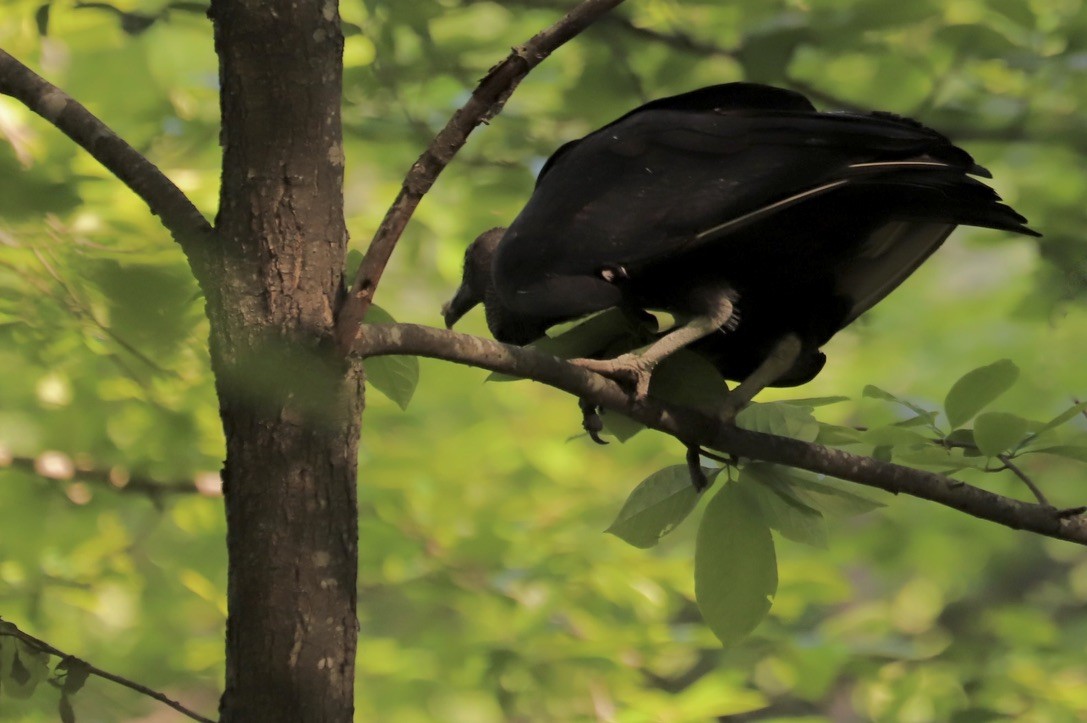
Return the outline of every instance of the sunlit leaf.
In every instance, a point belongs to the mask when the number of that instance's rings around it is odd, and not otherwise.
[[[819,436],[820,426],[808,408],[780,402],[770,403],[752,403],[738,413],[735,420],[736,426],[753,431],[793,438],[812,443]]]
[[[605,531],[619,537],[635,547],[648,548],[657,544],[662,537],[670,532],[682,522],[694,508],[699,498],[686,465],[676,465],[659,470],[641,482],[630,494],[614,521]]]
[[[417,357],[404,355],[387,355],[368,358],[365,363],[366,381],[375,388],[403,409],[408,407],[419,380],[419,363]],[[397,322],[386,311],[375,305],[371,305],[365,319],[367,323],[382,324],[392,324]]]

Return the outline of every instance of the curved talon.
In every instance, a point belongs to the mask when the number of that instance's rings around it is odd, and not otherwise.
[[[604,440],[599,436],[601,431],[603,431],[603,422],[599,413],[599,406],[584,399],[579,399],[579,406],[582,413],[582,424],[583,428],[591,439],[596,443],[602,445],[607,445],[608,441]]]

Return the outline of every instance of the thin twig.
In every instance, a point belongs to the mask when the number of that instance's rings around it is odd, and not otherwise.
[[[557,48],[580,33],[598,18],[620,4],[624,0],[585,0],[557,22],[520,46],[515,47],[506,59],[491,69],[479,84],[466,104],[455,113],[407,173],[401,189],[378,229],[362,261],[337,320],[337,339],[340,347],[346,354],[358,336],[361,323],[371,303],[384,270],[399,239],[420,201],[475,128],[496,116],[522,79]]]
[[[889,491],[927,499],[962,512],[1015,529],[1021,529],[1087,546],[1087,519],[1077,515],[1062,517],[1060,511],[1048,505],[1034,504],[999,495],[946,476],[878,460],[811,443],[749,431],[727,424],[696,410],[661,402],[651,397],[634,405],[628,392],[614,381],[533,349],[512,346],[481,338],[414,324],[367,325],[352,351],[359,355],[410,354],[453,361],[541,382],[628,416],[645,425],[691,445],[695,444],[749,459],[778,463]]]
[[[211,225],[184,193],[153,164],[83,106],[65,93],[39,76],[6,52],[0,49],[0,94],[8,95],[22,102],[31,110],[49,122],[88,152],[141,198],[161,221],[191,260],[202,255],[213,232]]]
[[[0,635],[10,635],[41,652],[61,658],[69,668],[74,663],[90,674],[117,684],[161,702],[193,720],[203,723],[213,723],[212,719],[203,716],[189,709],[180,703],[159,692],[121,676],[103,670],[83,660],[67,654],[46,642],[20,630],[17,626],[0,618]]]
[[[1041,505],[1051,505],[1040,489],[1025,472],[1013,462],[1010,456],[1005,454],[996,455],[1006,468],[1018,477],[1027,486]]]
[[[100,469],[81,469],[73,465],[63,474],[55,474],[43,473],[41,469],[42,462],[40,458],[17,456],[7,458],[0,458],[0,470],[7,467],[36,475],[40,477],[67,482],[82,482],[109,489],[121,493],[142,494],[155,499],[166,495],[210,494],[210,490],[204,490],[191,480],[158,481],[148,477],[119,475],[108,470]],[[65,456],[65,464],[71,464]]]

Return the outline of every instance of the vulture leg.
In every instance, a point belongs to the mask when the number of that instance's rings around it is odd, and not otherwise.
[[[733,323],[735,294],[731,289],[715,289],[704,294],[703,302],[705,310],[686,324],[665,335],[640,352],[630,352],[609,360],[587,359],[583,358],[570,360],[574,364],[633,386],[635,402],[647,397],[652,370],[660,361],[684,347]]]
[[[738,412],[746,406],[758,392],[773,383],[793,367],[802,349],[800,338],[791,332],[778,340],[769,354],[755,370],[734,389],[729,394],[721,410],[720,419],[731,423]]]

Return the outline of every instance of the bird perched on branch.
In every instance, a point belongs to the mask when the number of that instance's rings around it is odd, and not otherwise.
[[[1035,235],[1024,219],[974,176],[989,178],[991,174],[941,134],[913,120],[887,113],[820,112],[800,93],[752,83],[728,83],[649,102],[583,138],[560,146],[543,167],[530,200],[508,229],[487,230],[466,250],[463,283],[443,311],[447,327],[482,301],[490,330],[498,341],[522,345],[538,339],[552,326],[611,307],[664,310],[687,320],[643,350],[608,359],[578,359],[575,363],[631,384],[636,398],[645,397],[654,365],[685,345],[709,359],[726,379],[739,381],[722,414],[729,419],[764,386],[794,386],[811,380],[826,363],[820,347],[904,281],[961,224]]]

